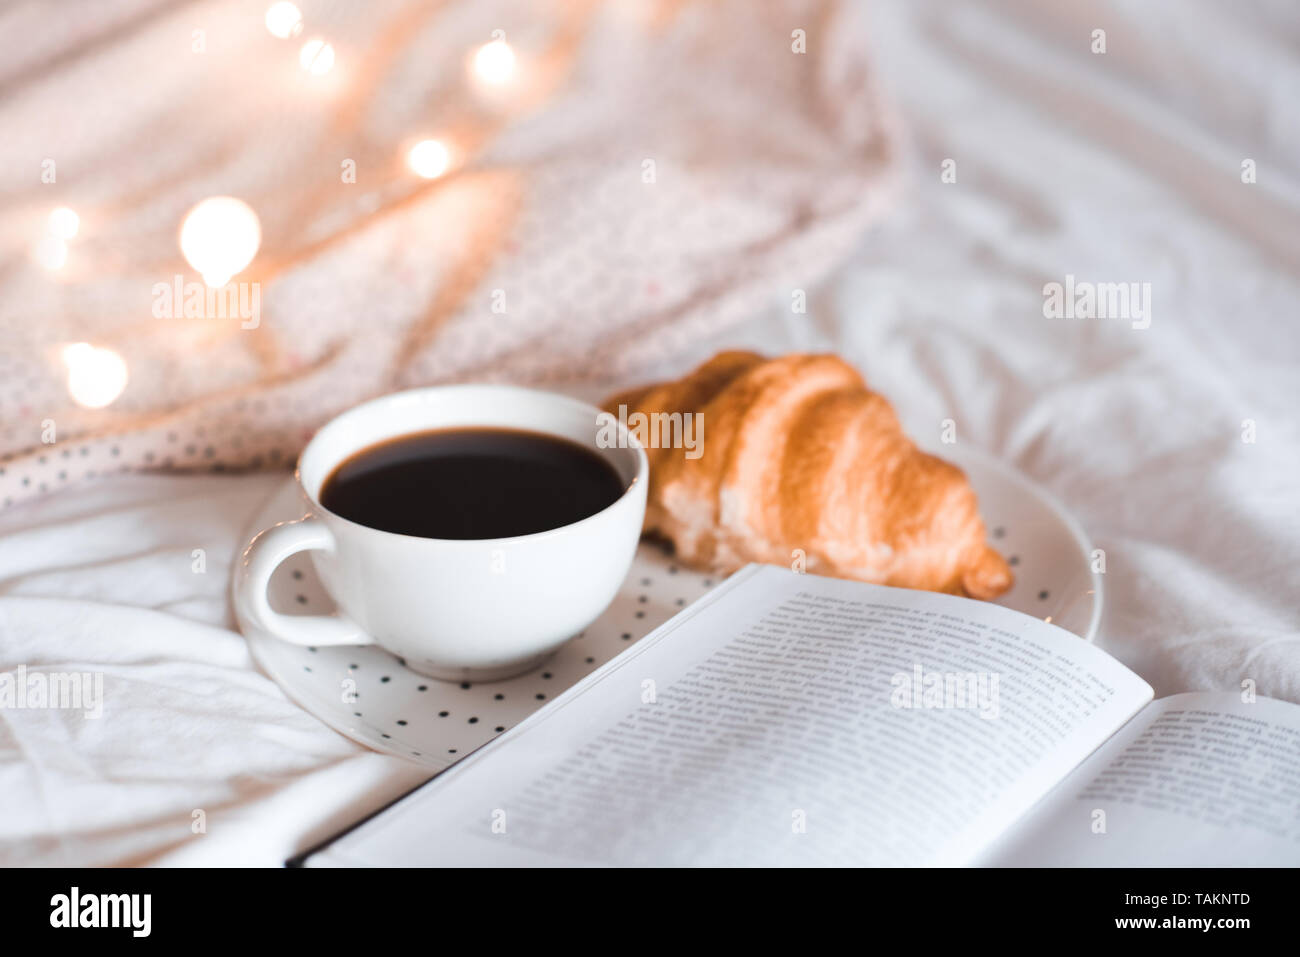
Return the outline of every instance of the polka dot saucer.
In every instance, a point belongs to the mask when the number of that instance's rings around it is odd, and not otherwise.
[[[475,683],[446,682],[420,675],[378,646],[302,647],[277,639],[239,620],[258,665],[298,704],[341,733],[363,745],[436,769],[443,769],[511,727],[709,591],[721,579],[678,566],[664,547],[643,542],[621,591],[601,617],[533,672],[502,681]],[[945,452],[966,471],[975,488],[995,546],[1015,565],[1017,585],[997,603],[1046,619],[1091,641],[1095,637],[1102,604],[1101,577],[1090,571],[1090,547],[1071,517],[1046,493],[1018,473],[986,456]],[[272,575],[268,596],[273,608],[283,613],[323,614],[334,608],[305,554],[294,555]],[[300,517],[307,510],[294,481],[288,481],[253,518],[247,537],[273,524]]]

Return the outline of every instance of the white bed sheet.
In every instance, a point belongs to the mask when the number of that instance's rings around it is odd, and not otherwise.
[[[958,440],[990,449],[1049,487],[1071,508],[1107,558],[1107,602],[1100,643],[1164,693],[1256,683],[1259,693],[1300,702],[1300,387],[1300,336],[1295,317],[1300,285],[1300,62],[1300,26],[1285,4],[1142,3],[1076,4],[1050,15],[1029,3],[959,5],[897,1],[879,5],[872,44],[905,125],[910,184],[896,213],[827,284],[810,292],[807,314],[792,313],[790,293],[744,328],[681,356],[666,375],[724,345],[837,350],[895,402],[913,434],[936,436],[944,418],[956,422]],[[50,709],[0,709],[0,864],[275,864],[417,783],[426,771],[355,746],[292,704],[253,664],[226,606],[227,576],[248,520],[284,476],[116,476],[0,514],[0,671],[28,668],[104,673],[105,719]],[[1121,320],[1048,320],[1042,314],[1042,285],[1065,278],[1152,283],[1151,327],[1137,331]],[[1108,33],[1105,55],[1089,52],[1093,29]],[[941,163],[956,160],[957,183],[940,182]],[[1241,163],[1256,161],[1258,182],[1241,182]],[[194,549],[203,549],[207,570],[194,572]],[[1244,421],[1254,422],[1255,442],[1242,441]]]

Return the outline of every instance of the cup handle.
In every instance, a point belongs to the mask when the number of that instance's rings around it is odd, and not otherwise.
[[[354,621],[340,614],[303,616],[282,614],[272,609],[266,594],[272,573],[283,561],[297,552],[315,549],[334,550],[334,538],[319,519],[307,518],[278,524],[262,531],[250,543],[241,556],[235,590],[235,600],[242,617],[273,636],[303,646],[364,645],[376,643]]]

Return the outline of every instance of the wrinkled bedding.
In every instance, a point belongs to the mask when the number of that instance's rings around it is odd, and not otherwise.
[[[932,435],[950,418],[960,439],[991,451],[1046,486],[1071,509],[1106,558],[1106,607],[1098,643],[1154,684],[1157,694],[1255,684],[1259,693],[1300,702],[1300,325],[1300,223],[1299,24],[1284,4],[1151,3],[958,5],[894,1],[875,6],[865,44],[900,117],[904,182],[892,215],[862,237],[826,280],[808,285],[806,313],[793,310],[798,284],[731,326],[679,340],[638,372],[673,375],[722,346],[834,350],[859,366],[874,387],[890,397],[913,435]],[[97,721],[59,710],[0,710],[0,863],[275,864],[417,783],[426,772],[352,744],[291,703],[253,664],[227,608],[227,575],[251,515],[288,473],[240,475],[124,475],[92,481],[0,511],[0,666],[103,672],[106,715]],[[1047,318],[1042,287],[1070,275],[1085,281],[1150,283],[1149,327],[1121,318]],[[567,389],[593,399],[621,380],[596,366]],[[1090,52],[1092,30],[1106,29],[1107,53]],[[207,832],[192,833],[194,811],[203,810]],[[1242,182],[1244,160],[1254,160],[1256,182]],[[205,571],[194,571],[194,549],[206,555]]]

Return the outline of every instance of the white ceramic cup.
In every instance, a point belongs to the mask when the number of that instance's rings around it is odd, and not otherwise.
[[[377,643],[423,674],[450,680],[492,680],[527,671],[592,622],[614,598],[631,565],[642,527],[648,485],[647,455],[620,422],[617,443],[601,442],[600,410],[582,401],[552,393],[497,385],[466,385],[417,389],[389,395],[360,405],[323,426],[300,455],[296,476],[307,504],[306,517],[261,531],[243,553],[232,593],[243,617],[271,635],[304,646]],[[477,426],[515,428],[564,437],[592,449],[612,465],[628,489],[604,510],[571,524],[531,535],[483,540],[430,539],[377,530],[336,515],[320,506],[320,489],[335,467],[354,453],[390,438],[434,429]],[[335,615],[284,615],[271,608],[266,592],[273,570],[291,555],[308,550],[320,580],[339,608]]]

